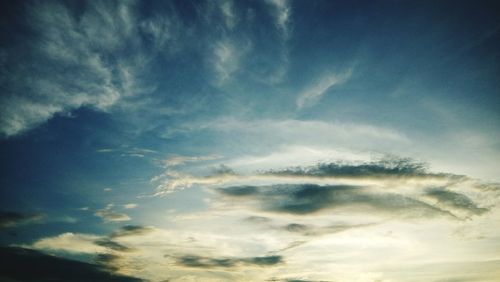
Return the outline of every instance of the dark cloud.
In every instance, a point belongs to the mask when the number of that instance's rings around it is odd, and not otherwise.
[[[121,258],[121,256],[113,254],[97,254],[95,258],[96,263],[101,264],[99,265],[104,265],[108,266],[111,265],[117,260]]]
[[[40,221],[43,217],[43,215],[39,214],[27,214],[15,212],[1,211],[0,212],[0,229],[1,229],[18,226],[19,225]]]
[[[133,249],[124,245],[118,243],[109,239],[105,238],[103,239],[101,239],[94,241],[95,244],[101,246],[105,247],[109,249],[121,252],[126,252],[133,251]]]
[[[232,187],[225,189],[221,189],[218,191],[226,195],[233,196],[244,196],[255,195],[259,192],[258,191],[257,187],[253,186],[235,186],[237,187]]]
[[[439,203],[451,208],[458,210],[465,211],[472,214],[479,215],[489,211],[489,209],[485,208],[478,207],[470,198],[462,194],[456,192],[450,191],[444,188],[431,188],[426,191],[426,195],[437,200]]]
[[[322,186],[314,184],[283,184],[279,185],[259,186],[241,186],[222,188],[216,190],[223,195],[235,198],[253,199],[258,201],[262,210],[281,213],[300,214],[311,214],[331,209],[340,208],[356,207],[358,211],[362,208],[373,209],[382,212],[389,212],[396,213],[404,212],[404,215],[417,216],[444,215],[455,217],[450,212],[409,197],[392,193],[372,193],[366,187],[343,185],[330,185]]]
[[[308,167],[297,167],[280,170],[271,170],[264,173],[266,174],[288,176],[302,176],[325,177],[351,177],[355,178],[372,177],[420,177],[431,176],[435,177],[439,176],[446,177],[460,177],[462,176],[437,173],[431,173],[427,172],[425,164],[416,162],[408,158],[387,157],[382,160],[360,164],[338,163],[323,163]]]
[[[122,227],[117,231],[113,232],[110,236],[112,238],[130,236],[135,236],[147,234],[153,231],[153,227],[134,225],[127,225]]]
[[[114,274],[107,271],[99,265],[70,260],[48,255],[36,251],[21,248],[5,247],[0,247],[0,261],[3,261],[0,265],[0,280],[3,281],[62,281],[85,282],[89,281],[100,282],[107,282],[111,281],[116,282],[133,282],[143,281],[142,279]]]
[[[322,235],[327,234],[337,233],[356,228],[360,228],[365,227],[372,226],[375,224],[360,224],[356,225],[340,224],[333,225],[321,227],[316,226],[312,225],[307,225],[295,223],[291,223],[281,228],[289,232],[300,234],[306,236],[318,236]]]
[[[235,267],[239,265],[262,266],[273,266],[284,262],[282,256],[278,256],[276,255],[259,257],[241,258],[213,258],[197,256],[192,256],[190,255],[188,256],[177,257],[177,264],[182,266],[200,268],[213,268],[217,267],[228,268]]]

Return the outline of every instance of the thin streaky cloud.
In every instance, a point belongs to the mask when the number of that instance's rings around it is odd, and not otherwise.
[[[354,69],[350,68],[345,71],[340,73],[328,74],[323,77],[306,89],[301,93],[299,95],[296,101],[297,108],[300,109],[313,106],[315,104],[331,89],[336,86],[342,85],[342,84],[347,82],[351,77]]]

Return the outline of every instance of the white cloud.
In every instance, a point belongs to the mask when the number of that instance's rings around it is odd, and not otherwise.
[[[126,209],[133,209],[138,207],[138,204],[134,203],[129,203],[122,206]]]
[[[84,234],[76,234],[69,232],[53,237],[44,238],[37,241],[30,247],[42,250],[49,250],[64,251],[72,253],[90,253],[90,254],[106,252],[106,248],[95,244],[95,241],[102,238],[101,236],[92,235]]]
[[[291,9],[288,0],[268,0],[267,2],[274,7],[274,12],[276,20],[276,24],[282,33],[283,36],[286,40],[289,36],[289,24],[291,12]]]
[[[300,109],[313,105],[320,100],[323,95],[325,95],[328,90],[335,86],[340,85],[346,82],[351,77],[352,73],[352,69],[348,69],[348,70],[341,73],[332,74],[328,74],[324,76],[316,82],[311,86],[303,91],[298,97],[296,101],[297,107]]]

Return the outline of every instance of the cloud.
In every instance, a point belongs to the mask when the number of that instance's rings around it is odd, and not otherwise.
[[[14,212],[4,211],[0,211],[0,229],[16,227],[20,225],[35,223],[39,223],[43,218],[44,216],[40,214],[29,214]]]
[[[107,238],[103,238],[101,239],[95,240],[94,242],[96,245],[104,247],[115,251],[122,252],[128,252],[134,250],[131,248],[111,240]]]
[[[239,174],[230,168],[220,170],[206,176],[197,176],[175,171],[168,170],[163,174],[156,177],[151,181],[159,183],[156,195],[164,195],[182,189],[191,187],[195,185],[209,187],[237,185],[242,186],[233,193],[243,193],[252,187],[252,183],[298,183],[323,184],[337,183],[341,181],[352,184],[368,185],[367,181],[372,184],[390,182],[394,185],[400,185],[407,181],[427,182],[427,185],[445,185],[468,180],[465,176],[441,173],[431,173],[426,170],[425,164],[415,162],[410,159],[400,158],[393,156],[385,156],[375,161],[365,161],[351,162],[343,161],[328,163],[323,163],[306,167],[294,167]],[[247,182],[251,187],[243,187]]]
[[[289,185],[276,185],[255,187],[251,186],[220,188],[216,190],[221,194],[233,198],[244,198],[248,200],[256,200],[260,209],[273,212],[304,215],[325,212],[332,209],[341,208],[353,208],[351,212],[366,212],[370,210],[381,212],[386,212],[394,215],[417,216],[430,216],[441,215],[455,217],[451,213],[415,199],[394,193],[370,193],[369,189],[364,187],[343,185],[334,185],[321,186],[313,184],[299,184]]]
[[[289,232],[294,233],[300,234],[304,236],[318,236],[337,233],[353,229],[367,227],[375,225],[373,224],[357,224],[353,225],[349,224],[335,224],[327,226],[318,226],[310,225],[295,223],[291,223],[282,227],[282,229]]]
[[[150,233],[155,230],[154,229],[154,228],[146,226],[130,225],[126,225],[122,227],[117,231],[113,232],[110,237],[113,238],[123,237],[144,235]]]
[[[112,210],[113,205],[109,204],[106,208],[99,210],[96,212],[94,214],[102,219],[107,222],[115,222],[128,221],[132,219],[127,215],[128,214],[116,212]]]
[[[226,26],[229,29],[233,29],[235,26],[238,20],[234,12],[234,5],[233,1],[229,0],[224,0],[226,1],[221,1],[220,8],[222,13],[223,13]]]
[[[134,12],[135,5],[133,1],[94,1],[83,4],[81,13],[74,12],[70,5],[60,2],[31,2],[26,4],[23,17],[27,23],[26,27],[33,35],[24,42],[11,41],[0,50],[8,54],[6,62],[0,65],[0,81],[5,88],[0,100],[0,133],[6,136],[12,136],[32,128],[48,120],[56,115],[68,115],[72,110],[82,107],[89,107],[101,111],[108,111],[124,98],[147,92],[151,87],[145,86],[141,78],[150,57],[140,44],[141,32],[137,27],[138,20]]]
[[[127,203],[129,204],[125,204],[122,206],[126,209],[133,209],[138,207],[138,204],[134,203]]]
[[[233,75],[237,72],[240,67],[240,61],[243,56],[249,51],[250,47],[249,43],[239,42],[237,43],[228,39],[223,39],[214,44],[213,49],[212,66],[215,72],[216,80],[217,84],[221,85],[229,81]]]
[[[187,163],[200,162],[218,159],[222,157],[215,155],[210,155],[208,156],[174,156],[167,158],[164,162],[165,166],[169,167],[173,167],[185,164]]]
[[[107,247],[95,243],[102,239],[102,237],[94,235],[86,234],[78,234],[67,232],[54,237],[51,237],[40,239],[30,246],[35,249],[42,250],[50,250],[63,251],[73,253],[86,253],[90,254],[97,253],[102,253],[107,252]]]
[[[289,24],[290,22],[291,8],[288,0],[267,0],[267,1],[274,9],[274,14],[276,22],[276,24],[278,28],[281,32],[283,37],[287,40],[290,35]]]
[[[320,100],[322,96],[326,94],[332,87],[340,85],[344,83],[349,80],[352,75],[353,69],[349,69],[341,73],[333,74],[328,74],[323,77],[312,86],[302,92],[298,97],[296,101],[297,108],[300,109],[312,106]]]
[[[321,163],[313,166],[264,171],[253,175],[235,175],[214,179],[216,175],[206,177],[203,185],[211,185],[216,192],[224,198],[232,198],[224,206],[230,203],[250,205],[262,211],[305,215],[325,212],[332,209],[347,209],[352,213],[375,211],[381,214],[415,217],[442,216],[458,219],[464,219],[471,215],[482,215],[490,210],[474,201],[485,201],[477,196],[473,199],[466,195],[478,184],[465,176],[443,173],[428,172],[425,164],[408,159],[391,156],[375,161],[356,163]],[[244,185],[233,185],[237,183],[249,183]],[[432,188],[437,186],[451,188]],[[245,199],[239,202],[234,199]],[[199,184],[203,182],[193,182]]]
[[[387,156],[377,161],[359,163],[322,163],[309,167],[298,167],[280,170],[271,170],[265,173],[273,175],[292,176],[331,177],[339,177],[362,178],[366,177],[373,178],[380,178],[395,177],[399,178],[408,177],[458,177],[462,177],[449,174],[440,174],[427,172],[425,164],[416,162],[408,158],[400,158],[392,156]]]
[[[109,281],[122,282],[136,282],[143,281],[142,279],[111,273],[99,265],[81,262],[62,258],[44,254],[37,251],[27,249],[10,247],[0,247],[0,259],[2,262],[0,268],[0,280],[5,281],[70,281],[81,282],[88,281],[105,282]]]
[[[174,171],[169,171],[167,170],[164,174],[157,176],[151,180],[154,182],[160,182],[156,188],[157,192],[153,196],[159,196],[171,193],[177,190],[182,189],[188,188],[194,185],[205,185],[209,186],[213,185],[222,184],[226,182],[241,177],[228,170],[229,173],[222,173],[216,172],[215,174],[204,177],[199,177],[181,173]]]
[[[453,191],[450,191],[444,188],[429,188],[424,194],[438,201],[438,204],[441,204],[454,210],[464,211],[468,213],[476,215],[480,215],[489,211],[489,208],[484,208],[478,207],[478,205],[467,196]]]
[[[281,256],[277,256],[273,255],[273,256],[254,257],[246,258],[214,258],[195,256],[182,256],[177,258],[177,264],[182,266],[198,268],[212,268],[217,267],[228,268],[237,267],[238,265],[257,266],[272,266],[283,263],[283,259]]]

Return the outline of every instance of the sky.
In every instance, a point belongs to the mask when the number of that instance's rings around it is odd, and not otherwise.
[[[289,0],[219,1],[2,1],[0,12],[0,281],[298,281],[413,282],[500,281],[500,7],[497,1],[293,1]]]

